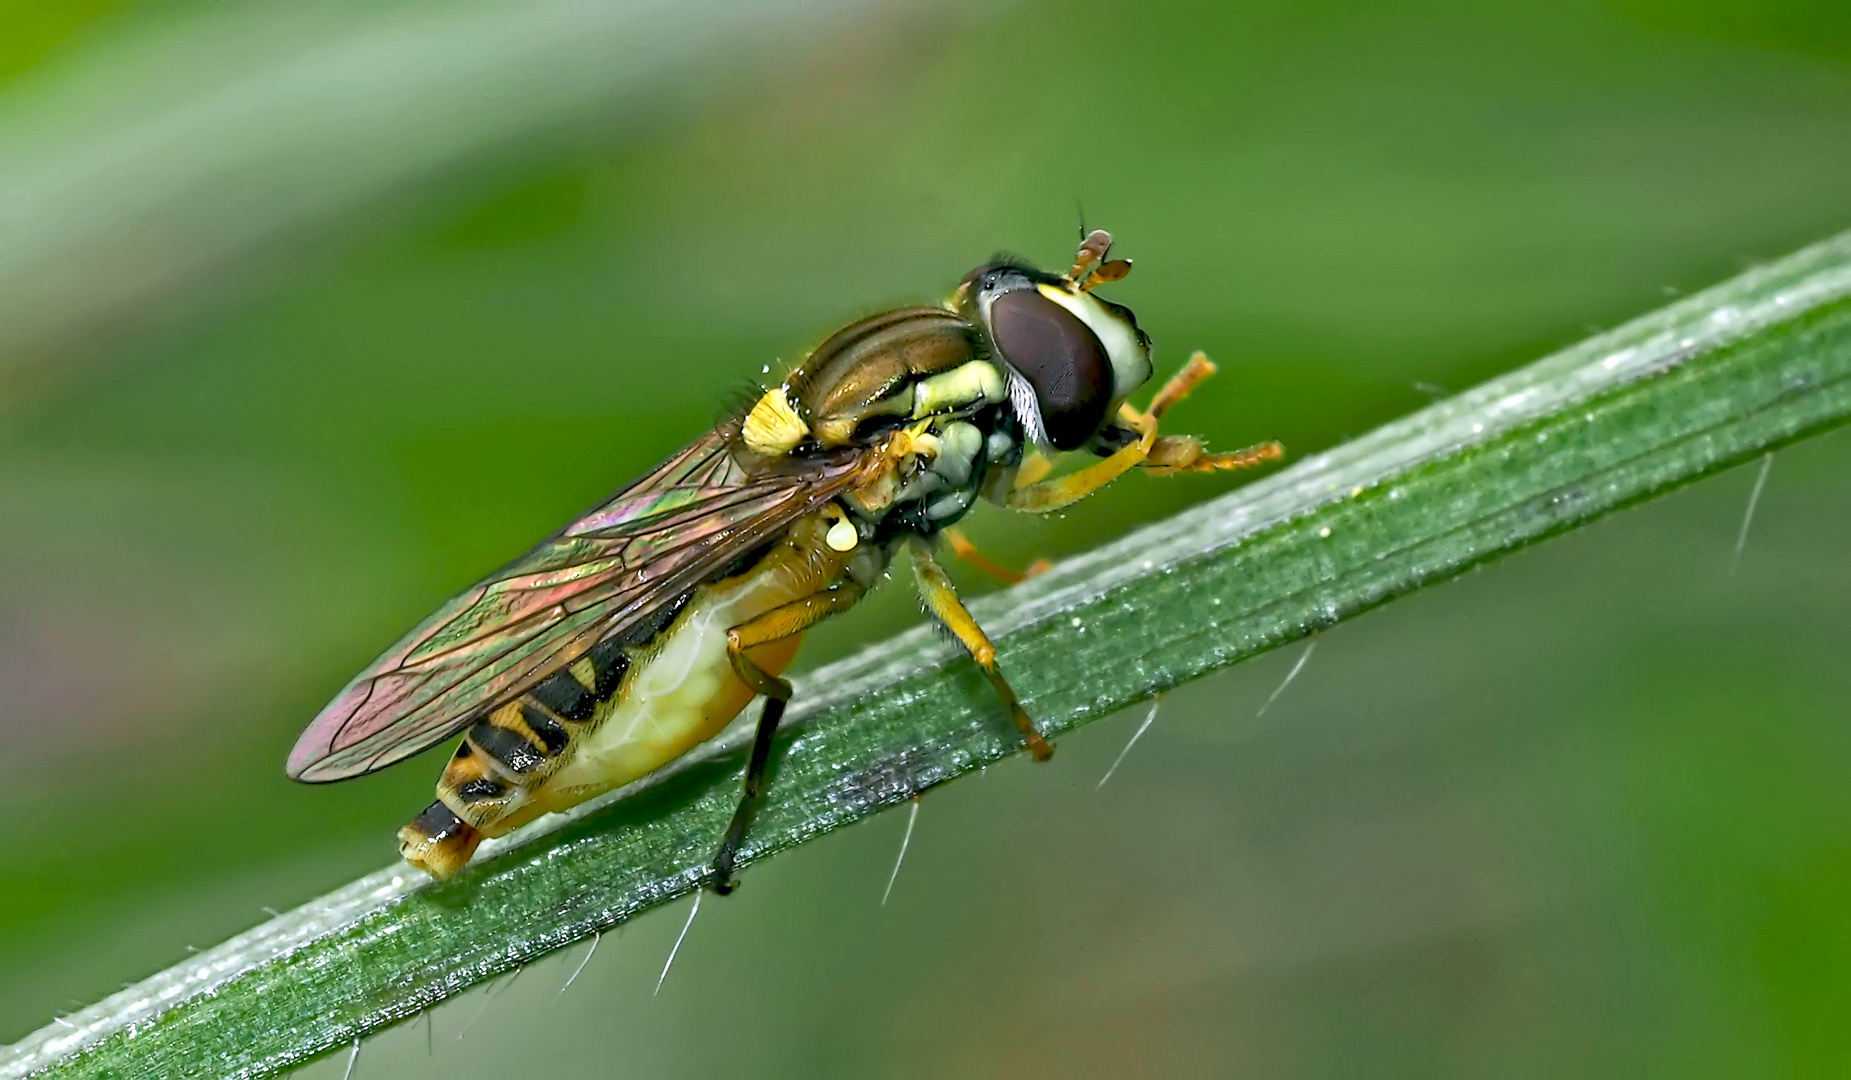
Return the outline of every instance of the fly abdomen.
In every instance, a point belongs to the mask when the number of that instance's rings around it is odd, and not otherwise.
[[[436,801],[399,831],[401,856],[439,878],[448,877],[466,864],[484,837],[482,833],[465,822],[444,802]]]
[[[697,590],[690,588],[617,634],[604,640],[517,697],[475,718],[445,768],[437,786],[438,801],[400,831],[401,853],[410,862],[443,879],[462,867],[483,838],[502,836],[548,808],[535,797],[561,767],[574,758],[583,742],[625,695],[624,683],[633,675],[633,657],[648,656],[657,641],[689,606]]]
[[[503,775],[513,779],[541,770],[558,750],[549,753],[546,744],[527,721],[530,714],[542,720],[550,728],[564,732],[538,708],[521,699],[494,711],[473,724],[466,734],[466,740],[493,761]],[[566,741],[562,737],[557,744],[562,750]]]
[[[618,694],[631,665],[630,651],[642,635],[634,631],[599,643],[578,659],[534,686],[527,693],[479,717],[465,732],[465,736],[445,768],[438,785],[439,801],[400,831],[401,849],[406,859],[442,878],[462,866],[484,835],[500,835],[519,822],[518,813],[529,805],[531,794],[569,756],[576,739],[594,723],[602,707]],[[650,620],[645,629],[652,635],[660,629],[661,618]],[[671,621],[682,605],[668,604],[666,614]]]
[[[601,699],[596,690],[596,668],[585,672],[591,678],[584,678],[569,669],[558,673],[537,685],[529,692],[528,696],[565,721],[582,723],[592,718]],[[591,662],[587,659],[578,663],[590,668]]]
[[[600,705],[616,694],[631,664],[623,638],[599,643],[573,663],[533,687],[527,693],[478,719],[468,730],[455,760],[463,760],[470,748],[487,758],[486,770],[512,786],[526,787],[546,775],[570,746],[580,729],[595,718]],[[501,797],[502,792],[482,792],[472,803]],[[459,769],[458,780],[474,779],[475,769]]]

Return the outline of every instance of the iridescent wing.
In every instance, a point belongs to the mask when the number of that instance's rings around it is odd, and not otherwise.
[[[485,580],[449,601],[349,683],[308,726],[289,755],[287,774],[308,783],[338,780],[377,770],[443,740],[481,712],[508,700],[575,659],[591,646],[638,623],[836,494],[863,481],[881,452],[854,450],[832,457],[790,460],[767,472],[750,474],[734,460],[730,424],[710,433]]]

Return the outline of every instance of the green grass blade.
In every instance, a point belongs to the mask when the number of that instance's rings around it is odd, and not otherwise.
[[[1001,641],[1002,663],[1045,732],[1056,736],[1181,682],[1286,643],[1493,557],[1831,426],[1851,417],[1851,233],[1602,335],[1055,568],[1051,573],[972,606]],[[266,1075],[340,1046],[468,987],[693,890],[734,805],[741,761],[736,741],[611,805],[597,807],[506,845],[452,884],[421,887],[405,869],[381,871],[22,1040],[0,1064],[0,1076]],[[769,797],[745,855],[765,858],[1019,750],[1012,727],[972,665],[922,628],[802,678]]]

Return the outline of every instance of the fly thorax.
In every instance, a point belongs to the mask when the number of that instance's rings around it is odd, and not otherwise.
[[[874,587],[882,577],[896,550],[896,545],[889,536],[883,535],[882,525],[892,504],[890,499],[877,510],[866,510],[849,498],[825,508],[819,519],[822,547],[831,556],[845,560],[837,565],[837,575],[845,575],[864,589]],[[817,557],[825,557],[820,550]]]
[[[871,589],[881,580],[897,549],[897,543],[890,541],[862,544],[846,568],[847,575],[864,589]]]
[[[900,423],[948,410],[948,405],[978,399],[1000,386],[1000,374],[993,368],[987,381],[980,372],[967,372],[944,383],[936,379],[958,371],[980,357],[977,329],[959,315],[946,309],[919,307],[880,313],[844,328],[819,345],[785,383],[784,400],[808,429],[808,437],[823,448],[865,444]],[[790,438],[791,426],[777,415],[778,403],[772,400],[761,416],[764,445],[774,447]],[[804,435],[792,447],[800,451]]]
[[[741,437],[746,446],[754,452],[767,457],[779,457],[788,453],[810,435],[810,429],[791,402],[787,387],[779,385],[766,392],[746,415],[741,428]]]
[[[997,404],[1008,399],[1007,381],[997,367],[987,361],[977,360],[920,381],[912,388],[911,415],[916,418],[967,411],[989,404]]]
[[[883,516],[882,534],[930,534],[950,525],[966,514],[978,497],[988,476],[999,466],[1019,460],[1021,441],[1006,405],[992,405],[973,412],[928,420],[912,436],[912,450],[896,472],[897,485],[890,508]]]

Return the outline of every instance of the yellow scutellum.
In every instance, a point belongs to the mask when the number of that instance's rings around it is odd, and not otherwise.
[[[766,392],[747,416],[742,429],[742,437],[747,447],[757,453],[768,456],[781,456],[788,453],[810,434],[809,428],[791,405],[784,386],[780,385]]]

